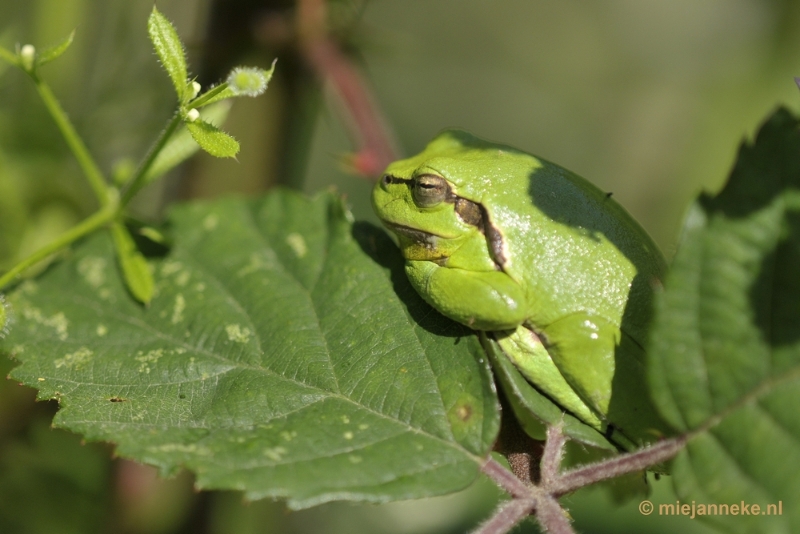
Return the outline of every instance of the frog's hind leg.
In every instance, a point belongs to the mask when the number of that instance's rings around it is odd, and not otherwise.
[[[567,381],[586,404],[608,421],[615,434],[622,434],[639,445],[655,440],[660,433],[654,429],[663,428],[663,423],[651,402],[647,388],[644,363],[645,359],[643,348],[615,324],[601,316],[581,312],[569,315],[549,325],[542,330],[546,345],[553,361]]]
[[[567,381],[558,368],[537,334],[525,326],[520,326],[514,330],[495,333],[496,338],[505,354],[529,382],[540,391],[549,397],[563,409],[571,413],[585,423],[601,432],[606,432],[606,426],[603,418],[584,401]]]

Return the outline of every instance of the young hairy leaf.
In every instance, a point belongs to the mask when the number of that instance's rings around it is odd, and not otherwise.
[[[266,70],[254,67],[238,67],[234,69],[229,76],[227,81],[209,89],[207,92],[199,96],[188,105],[189,108],[201,108],[225,99],[246,96],[253,97],[258,96],[265,91],[274,73],[277,60],[275,58],[270,69]],[[240,78],[245,82],[243,87],[233,82]]]
[[[146,259],[138,249],[127,229],[121,222],[113,222],[110,228],[117,257],[126,286],[134,297],[145,305],[149,304],[153,296],[154,288],[153,276],[150,271]]]
[[[203,150],[215,157],[233,157],[239,152],[239,144],[233,137],[217,128],[213,125],[201,119],[190,122],[185,122],[186,128],[192,137]]]
[[[405,278],[401,253],[382,230],[364,223],[351,224],[338,198],[324,194],[310,201],[295,193],[276,192],[256,201],[233,199],[175,207],[169,221],[175,244],[167,257],[150,260],[155,272],[156,294],[146,309],[131,299],[119,277],[107,233],[98,233],[36,280],[24,283],[7,295],[17,322],[2,347],[23,363],[11,373],[14,378],[39,389],[39,397],[61,402],[54,424],[80,433],[87,439],[115,442],[118,455],[158,466],[164,474],[185,467],[196,473],[199,487],[243,490],[249,498],[284,497],[296,508],[336,499],[379,501],[415,498],[456,491],[473,482],[495,439],[499,424],[497,401],[488,364],[475,333],[437,314],[418,297]]]
[[[188,130],[184,128],[175,133],[159,153],[147,172],[144,179],[145,184],[152,182],[196,153],[200,147],[192,137]],[[223,124],[231,107],[231,102],[218,102],[199,111],[201,118],[216,124]]]
[[[37,55],[37,66],[42,66],[58,58],[69,48],[73,41],[75,33],[74,29],[63,41],[56,45],[47,48]]]
[[[161,63],[167,72],[175,88],[178,100],[182,102],[189,97],[188,74],[185,53],[183,46],[173,25],[154,6],[148,20],[148,34]]]
[[[757,532],[784,533],[800,531],[800,314],[800,137],[798,120],[780,109],[764,124],[753,143],[743,145],[726,188],[715,197],[703,195],[690,210],[679,249],[665,283],[666,291],[658,298],[657,317],[651,339],[649,377],[659,409],[676,430],[700,432],[676,458],[672,466],[673,484],[682,502],[692,503],[759,506],[737,514],[702,516],[729,532]]]

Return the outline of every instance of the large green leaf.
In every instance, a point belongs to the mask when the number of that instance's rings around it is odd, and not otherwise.
[[[455,491],[472,483],[498,432],[498,407],[488,365],[475,334],[439,315],[419,299],[406,280],[399,252],[383,231],[364,223],[351,224],[339,200],[327,194],[310,201],[294,193],[277,192],[257,201],[234,199],[184,205],[173,210],[170,220],[175,246],[166,258],[152,259],[157,291],[149,307],[138,305],[126,292],[114,266],[112,248],[105,232],[82,244],[70,259],[54,266],[36,281],[24,283],[7,296],[17,321],[3,345],[22,363],[11,376],[38,389],[40,399],[57,398],[62,405],[54,424],[83,434],[87,439],[114,441],[120,455],[158,466],[165,474],[184,466],[196,473],[199,487],[241,489],[250,497],[286,497],[293,508],[335,499],[380,501],[421,497]]]
[[[727,505],[758,504],[759,514],[705,516],[729,532],[800,532],[800,324],[800,135],[797,120],[781,109],[762,127],[754,143],[742,147],[728,184],[717,197],[702,196],[689,212],[681,244],[659,299],[650,355],[651,382],[659,409],[676,430],[700,432],[674,461],[672,470],[676,492],[685,503]],[[782,515],[767,515],[767,505],[781,503]]]

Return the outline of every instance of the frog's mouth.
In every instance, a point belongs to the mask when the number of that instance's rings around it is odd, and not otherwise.
[[[441,239],[448,239],[447,237],[435,234],[400,224],[383,220],[383,223],[387,228],[398,236],[399,245],[405,259],[410,260],[421,260],[438,262],[442,262],[446,261],[449,255],[444,251],[440,249]]]
[[[431,247],[435,246],[438,239],[444,237],[435,234],[404,225],[383,220],[382,222],[388,229],[397,234],[408,238],[418,243]]]

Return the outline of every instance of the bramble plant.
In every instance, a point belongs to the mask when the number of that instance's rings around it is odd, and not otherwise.
[[[37,389],[39,399],[56,399],[61,405],[53,423],[91,440],[114,442],[118,456],[156,466],[164,476],[184,468],[194,473],[198,489],[239,489],[250,499],[283,498],[294,510],[336,500],[382,502],[452,493],[471,485],[482,471],[512,496],[477,532],[504,533],[532,514],[548,532],[569,533],[573,528],[559,498],[582,487],[628,475],[625,489],[642,490],[643,471],[668,464],[669,478],[682,502],[783,504],[781,515],[703,516],[710,523],[731,532],[788,532],[799,528],[800,416],[795,408],[800,392],[800,286],[795,271],[800,255],[800,120],[781,108],[767,120],[753,141],[743,145],[727,185],[717,196],[703,195],[689,208],[679,248],[656,301],[646,360],[647,390],[673,436],[621,455],[612,441],[530,385],[504,356],[498,343],[440,315],[419,297],[405,276],[402,255],[384,230],[353,219],[341,198],[329,192],[311,198],[282,189],[254,199],[232,198],[175,205],[168,215],[169,252],[149,257],[139,250],[126,222],[128,202],[142,189],[199,149],[218,157],[235,157],[240,145],[217,126],[231,97],[260,95],[275,69],[234,68],[224,82],[204,91],[189,75],[183,47],[172,24],[154,8],[147,23],[150,40],[176,92],[178,108],[135,170],[116,169],[110,182],[98,167],[38,70],[67,51],[73,36],[42,52],[27,44],[14,52],[0,48],[0,56],[29,75],[96,195],[99,211],[0,276],[0,350],[19,361],[10,378]],[[22,279],[25,270],[73,244],[75,250],[35,278]],[[160,228],[145,228],[141,235],[166,243]]]
[[[201,117],[200,109],[238,96],[258,96],[266,90],[274,69],[266,70],[241,66],[233,70],[226,81],[200,94],[201,86],[189,77],[184,49],[175,29],[169,21],[154,7],[148,21],[148,32],[155,50],[174,87],[178,102],[177,110],[139,166],[131,174],[115,173],[114,185],[109,184],[47,84],[39,75],[38,69],[62,55],[73,42],[74,32],[57,45],[38,52],[32,44],[23,45],[15,54],[0,47],[0,57],[23,70],[33,81],[46,107],[78,161],[97,198],[100,210],[57,240],[16,265],[0,278],[0,290],[28,268],[83,237],[105,226],[110,230],[123,279],[133,297],[143,304],[148,304],[153,297],[153,279],[144,257],[138,250],[124,223],[126,206],[137,192],[194,153],[198,147],[215,157],[233,157],[239,152],[239,144],[234,138],[217,128],[211,121],[221,118],[221,109],[207,108],[207,117]],[[190,144],[186,137],[174,135],[182,124],[197,145]]]

